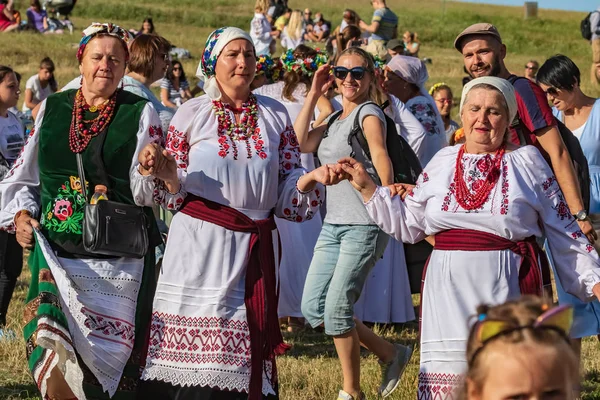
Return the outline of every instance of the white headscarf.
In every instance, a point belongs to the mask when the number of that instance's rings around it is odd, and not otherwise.
[[[445,135],[444,123],[436,105],[434,100],[425,87],[425,84],[429,77],[427,69],[423,62],[417,58],[410,56],[396,55],[386,64],[386,68],[390,70],[404,80],[419,87],[420,95],[425,97],[432,107],[436,115],[436,122],[438,134]]]
[[[496,77],[491,77],[482,77],[471,80],[463,88],[460,106],[460,111],[462,115],[462,110],[469,92],[475,86],[479,84],[488,84],[498,89],[505,99],[508,108],[509,118],[509,125],[513,121],[518,111],[518,109],[514,87],[510,82],[504,79]]]
[[[241,29],[236,27],[222,27],[214,31],[208,36],[200,63],[197,69],[196,76],[203,81],[203,89],[208,96],[213,100],[220,100],[221,94],[215,76],[216,65],[218,57],[225,46],[232,41],[238,39],[246,39],[252,44],[252,40],[249,34]]]

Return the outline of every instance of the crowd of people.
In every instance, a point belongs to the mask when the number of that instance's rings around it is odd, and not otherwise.
[[[480,22],[458,32],[453,46],[462,56],[468,77],[459,102],[446,82],[430,84],[426,64],[419,59],[420,44],[417,33],[407,31],[398,39],[398,18],[383,0],[372,0],[373,15],[369,22],[345,9],[341,26],[334,29],[321,13],[289,9],[286,1],[257,0],[249,31],[236,27],[219,27],[208,36],[196,74],[201,83],[191,88],[181,62],[170,58],[171,42],[156,33],[151,18],[144,21],[139,31],[129,31],[111,23],[94,23],[85,29],[76,54],[80,75],[61,88],[54,77],[55,65],[48,56],[40,61],[38,73],[26,80],[22,110],[18,110],[21,76],[12,67],[0,65],[0,336],[11,341],[16,334],[5,327],[8,306],[23,264],[23,247],[31,252],[27,263],[32,274],[23,320],[28,367],[44,399],[131,398],[251,400],[278,399],[281,387],[275,359],[289,348],[281,333],[317,329],[332,338],[342,372],[338,400],[366,400],[361,384],[361,345],[374,354],[381,365],[380,395],[387,398],[396,390],[415,349],[380,337],[364,322],[389,324],[416,320],[411,293],[421,293],[419,398],[537,398],[543,393],[570,400],[577,397],[581,338],[600,335],[600,264],[596,231],[600,228],[599,100],[582,92],[580,70],[568,56],[558,54],[542,63],[527,61],[523,78],[510,73],[504,62],[509,53],[496,26]],[[557,287],[559,306],[552,306],[551,274]],[[13,7],[10,0],[0,11],[7,19]],[[158,97],[149,88],[157,81],[161,89]],[[285,52],[274,58],[277,40]],[[451,119],[456,104],[460,121]],[[157,218],[161,208],[170,218]],[[30,130],[21,122],[32,118]]]

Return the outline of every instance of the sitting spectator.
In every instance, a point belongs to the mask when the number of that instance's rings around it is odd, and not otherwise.
[[[269,0],[256,0],[255,7],[255,13],[250,26],[250,33],[255,49],[256,56],[274,53],[276,45],[275,40],[272,38],[277,34],[272,29],[270,23],[267,18],[266,14],[269,8]]]
[[[54,76],[55,65],[48,56],[41,61],[38,73],[29,78],[26,83],[25,97],[22,110],[24,113],[28,113],[49,96],[57,91],[58,85]]]
[[[349,25],[341,32],[343,33],[337,35],[333,43],[333,59],[337,60],[338,55],[346,49],[350,47],[359,47],[362,45],[361,36],[361,29],[354,25]]]
[[[386,45],[386,47],[389,58],[393,57],[399,54],[401,55],[404,54],[405,47],[404,42],[398,39],[391,39]]]
[[[524,76],[528,79],[534,82],[536,82],[536,75],[539,69],[539,64],[538,62],[534,60],[530,60],[526,65],[525,67]]]
[[[291,17],[292,11],[290,8],[286,8],[285,12],[275,20],[274,27],[276,32],[276,36],[274,37],[280,37],[285,27],[288,23],[289,22]]]
[[[330,31],[328,22],[324,20],[322,13],[316,13],[312,30],[313,31],[307,32],[307,36],[310,41],[315,42],[324,42],[328,38]]]
[[[365,49],[366,50],[373,55],[377,55],[381,58],[385,57],[387,53],[385,45],[388,41],[397,37],[397,31],[398,19],[397,15],[388,8],[385,0],[372,0],[371,3],[374,9],[373,17],[370,24],[368,24],[362,20],[358,23],[361,29],[370,33],[369,43]]]
[[[360,18],[358,14],[354,11],[350,9],[346,9],[343,14],[343,19],[339,27],[333,32],[335,33],[339,33],[343,32],[346,27],[350,25],[353,25],[358,26],[359,24]]]
[[[444,126],[449,144],[454,136],[454,132],[461,126],[451,119],[451,113],[453,106],[453,94],[451,89],[446,83],[436,83],[430,88],[429,93],[433,98],[444,123]]]
[[[420,49],[420,43],[418,39],[417,33],[408,31],[403,34],[404,50],[404,55],[418,57],[418,53]]]
[[[137,31],[133,29],[130,30],[130,33],[135,37],[139,36],[143,34],[156,34],[155,28],[151,17],[146,17],[143,21],[142,25],[139,31]]]
[[[57,34],[62,34],[64,30],[60,29],[56,29],[48,23],[48,19],[46,11],[42,7],[39,0],[31,0],[30,4],[30,8],[26,11],[27,17],[27,23],[30,29],[34,30],[41,33],[48,34],[56,33]]]
[[[19,28],[20,24],[16,15],[15,14],[17,13],[14,8],[14,0],[9,0],[0,2],[0,32],[8,32]]]
[[[303,26],[302,15],[299,10],[292,11],[292,13],[287,26],[283,30],[281,37],[281,44],[284,49],[294,49],[300,45],[304,43],[304,36],[305,32]]]
[[[182,64],[178,61],[174,61],[168,71],[166,77],[161,80],[161,103],[167,107],[176,109],[177,108],[186,101],[192,98],[188,82],[185,75]]]
[[[312,19],[312,12],[310,9],[306,8],[303,13],[303,21],[304,29],[307,31],[312,31],[313,22]]]

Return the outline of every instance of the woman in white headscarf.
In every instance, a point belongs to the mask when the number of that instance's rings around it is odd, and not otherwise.
[[[448,144],[445,134],[444,123],[433,98],[429,94],[424,86],[429,76],[425,65],[417,58],[409,56],[396,55],[385,65],[383,86],[390,98],[392,105],[389,109],[392,113],[391,117],[395,120],[397,124],[402,125],[402,112],[406,107],[414,115],[424,128],[424,134],[417,134],[409,135],[406,139],[417,155],[422,165],[426,165],[437,152]]]
[[[176,159],[185,201],[167,207],[180,210],[173,219],[155,296],[147,357],[140,397],[167,399],[249,399],[278,398],[278,390],[275,357],[286,349],[278,326],[276,276],[279,247],[273,215],[300,223],[319,211],[324,191],[319,183],[331,183],[328,166],[324,166],[307,173],[301,166],[299,148],[289,115],[283,105],[270,98],[252,95],[250,87],[256,71],[256,57],[251,37],[241,29],[229,27],[215,30],[208,38],[198,70],[206,95],[190,100],[180,107],[173,119],[167,137],[166,150]]]
[[[463,89],[460,112],[466,139],[465,145],[448,147],[438,152],[424,169],[414,190],[404,200],[391,194],[401,190],[376,187],[359,163],[350,158],[340,160],[343,170],[349,174],[351,183],[361,193],[370,217],[387,233],[404,242],[416,242],[429,235],[435,235],[435,246],[426,271],[422,297],[421,362],[419,378],[419,397],[434,398],[437,393],[452,393],[460,386],[467,366],[465,357],[469,318],[474,315],[480,304],[499,304],[526,294],[542,295],[542,281],[537,255],[539,251],[535,237],[545,234],[549,240],[560,278],[568,292],[582,299],[600,295],[600,265],[597,254],[570,214],[562,193],[552,172],[537,149],[532,146],[515,147],[507,139],[508,129],[517,111],[514,89],[508,81],[494,77],[483,77],[469,82]]]

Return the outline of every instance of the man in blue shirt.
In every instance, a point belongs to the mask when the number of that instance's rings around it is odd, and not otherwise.
[[[375,10],[370,25],[361,20],[359,24],[360,29],[372,33],[366,48],[367,51],[374,55],[376,55],[383,59],[387,53],[386,45],[388,41],[397,37],[398,17],[388,8],[387,8],[385,0],[370,0]]]

